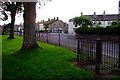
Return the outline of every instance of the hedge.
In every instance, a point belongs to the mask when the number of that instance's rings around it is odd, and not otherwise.
[[[112,26],[103,27],[99,26],[93,27],[80,27],[76,29],[75,30],[76,33],[83,34],[119,34],[120,32],[120,25],[110,25]]]

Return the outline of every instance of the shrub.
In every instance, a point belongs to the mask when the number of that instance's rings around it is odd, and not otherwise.
[[[85,34],[119,34],[120,30],[120,25],[112,25],[110,26],[104,27],[100,26],[92,27],[80,27],[75,30],[76,33]]]

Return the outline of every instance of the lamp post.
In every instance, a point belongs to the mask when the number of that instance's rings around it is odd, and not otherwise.
[[[40,31],[39,26],[39,20],[38,22],[38,29],[37,34],[39,42],[40,40],[40,32],[39,29]]]
[[[48,43],[48,31],[49,29],[47,27],[46,34],[47,32],[46,39],[46,43]]]
[[[58,29],[58,44],[60,48],[60,31],[62,30]]]

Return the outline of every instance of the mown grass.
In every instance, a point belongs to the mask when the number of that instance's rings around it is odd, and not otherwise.
[[[3,79],[8,78],[26,78],[33,79],[33,78],[42,80],[47,79],[53,80],[54,79],[56,80],[61,79],[65,80],[74,79],[78,79],[88,80],[93,78],[92,74],[80,68],[75,67],[71,62],[72,60],[76,58],[76,55],[72,52],[66,49],[62,48],[47,44],[41,42],[37,43],[42,47],[38,49],[32,49],[23,53],[20,53],[19,50],[21,48],[22,42],[22,37],[17,37],[16,35],[15,39],[11,40],[5,39],[8,37],[5,35],[3,36],[2,37],[2,71],[2,75]]]

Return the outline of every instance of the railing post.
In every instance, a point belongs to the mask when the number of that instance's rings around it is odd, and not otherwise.
[[[96,58],[95,71],[96,74],[100,74],[100,69],[101,59],[102,51],[101,53],[102,49],[101,51],[102,47],[101,49],[102,45],[101,40],[99,39],[97,39],[96,46]]]
[[[48,32],[46,32],[46,38],[47,36],[46,43],[48,43]]]
[[[38,31],[38,39],[40,42],[40,31]]]
[[[118,69],[120,69],[120,39],[118,45],[119,43],[119,52],[118,63]]]
[[[19,36],[18,33],[18,25],[17,28],[17,36]]]
[[[78,38],[77,41],[77,63],[79,66],[79,60],[80,48],[80,44],[79,46],[80,42]]]

